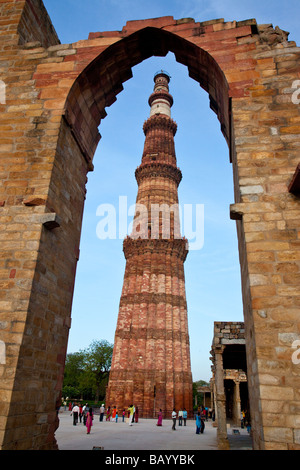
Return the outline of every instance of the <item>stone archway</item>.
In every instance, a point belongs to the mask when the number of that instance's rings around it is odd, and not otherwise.
[[[61,46],[41,1],[7,1],[1,3],[1,14],[11,24],[3,38],[3,47],[0,58],[3,65],[1,78],[6,85],[6,102],[1,104],[1,168],[4,183],[0,189],[0,218],[4,228],[1,240],[1,260],[0,341],[5,344],[6,360],[1,366],[1,443],[3,449],[55,449],[56,407],[60,398],[79,245],[87,172],[93,169],[92,158],[99,139],[98,127],[107,107],[112,104],[124,81],[131,77],[131,67],[152,55],[164,55],[169,51],[174,52],[176,59],[188,67],[190,75],[209,93],[211,106],[218,114],[222,131],[229,145],[235,184],[235,203],[231,208],[231,217],[237,221],[242,278],[249,386],[255,449],[294,449],[300,447],[299,400],[299,365],[292,360],[293,342],[299,338],[299,267],[300,263],[298,177],[299,106],[293,98],[294,84],[299,76],[299,50],[294,43],[288,42],[286,33],[270,26],[258,26],[254,20],[227,23],[217,20],[200,23],[190,19],[176,20],[172,17],[128,22],[122,31],[91,34],[89,39]],[[42,20],[35,22],[36,13]]]

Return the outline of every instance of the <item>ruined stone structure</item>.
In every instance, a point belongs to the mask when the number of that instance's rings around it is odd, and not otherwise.
[[[245,372],[241,370],[230,369],[226,369],[224,372],[224,384],[226,400],[226,416],[229,420],[230,424],[240,427],[241,423],[241,411],[248,414],[250,413],[248,395],[247,376]],[[246,354],[245,350],[243,354]]]
[[[245,341],[245,331],[243,322],[214,322],[214,335],[212,345],[212,367],[213,377],[211,382],[211,386],[213,390],[215,415],[216,416],[218,443],[219,447],[223,449],[229,449],[227,433],[227,423],[229,417],[231,424],[240,425],[241,421],[240,416],[242,411],[249,412],[248,388],[244,387],[243,395],[240,387],[247,385],[247,367]]]
[[[213,392],[211,384],[210,384],[206,386],[198,386],[197,389],[197,393],[200,393],[202,396],[202,402],[203,406],[210,408],[208,409],[213,409],[214,404],[213,403]],[[198,404],[197,400],[194,404],[196,407]]]
[[[169,76],[165,71],[156,73],[154,90],[149,99],[150,117],[144,124],[145,142],[141,165],[137,169],[135,174],[138,184],[138,192],[132,234],[124,240],[123,248],[126,259],[126,266],[114,344],[112,363],[105,404],[127,409],[132,403],[139,409],[139,415],[143,417],[156,417],[161,408],[166,417],[170,417],[174,406],[177,410],[185,408],[191,417],[193,411],[192,396],[192,381],[186,299],[185,292],[184,262],[188,253],[187,240],[181,237],[180,232],[178,196],[178,186],[182,178],[181,171],[177,166],[174,141],[177,125],[171,118],[172,97],[169,93]]]
[[[217,114],[223,134],[228,144],[233,169],[235,200],[230,210],[232,219],[236,219],[241,267],[249,392],[254,445],[256,449],[300,449],[300,365],[293,359],[295,340],[299,339],[299,297],[300,259],[299,223],[299,151],[300,113],[298,84],[299,76],[299,49],[284,31],[269,25],[258,25],[254,19],[240,22],[219,19],[204,22],[168,17],[127,22],[120,31],[97,32],[72,44],[60,43],[41,0],[2,0],[0,4],[1,27],[0,36],[1,85],[5,87],[5,100],[1,92],[0,115],[0,212],[1,234],[0,257],[0,343],[1,347],[0,382],[0,446],[4,449],[55,449],[56,409],[60,399],[70,320],[74,282],[78,257],[87,172],[93,169],[93,156],[100,138],[98,128],[106,108],[114,102],[124,82],[132,77],[131,67],[154,55],[163,56],[172,51],[177,61],[188,67],[189,73],[209,94],[211,107]]]

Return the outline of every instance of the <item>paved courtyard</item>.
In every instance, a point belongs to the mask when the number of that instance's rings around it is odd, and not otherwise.
[[[157,420],[151,419],[139,419],[139,423],[135,423],[131,426],[119,419],[117,423],[104,421],[99,423],[99,416],[95,415],[93,427],[89,436],[86,432],[86,427],[82,424],[73,425],[73,419],[68,411],[59,413],[60,425],[56,433],[56,437],[58,444],[60,450],[93,450],[94,447],[103,447],[106,451],[117,450],[123,451],[134,450],[180,450],[184,451],[193,450],[217,450],[216,428],[212,426],[211,421],[206,422],[205,430],[203,434],[196,435],[195,421],[188,420],[186,426],[178,426],[178,421],[176,427],[176,431],[172,431],[172,423],[171,419],[163,420],[163,427],[156,427]],[[251,449],[249,436],[245,430],[240,430],[241,435],[235,436],[229,435],[230,439],[230,444],[232,449]]]

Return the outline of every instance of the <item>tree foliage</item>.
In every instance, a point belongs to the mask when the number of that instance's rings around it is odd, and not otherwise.
[[[67,355],[65,367],[63,390],[63,395],[72,398],[93,399],[97,402],[100,398],[103,399],[105,395],[105,391],[108,380],[112,357],[113,345],[105,340],[98,341],[94,340],[88,348],[75,353],[71,353]],[[77,391],[77,397],[70,397],[70,391]]]
[[[198,407],[198,406],[203,404],[203,394],[198,392],[198,387],[207,386],[209,387],[209,383],[203,380],[198,380],[200,381],[193,382],[193,399],[194,407],[195,411]]]

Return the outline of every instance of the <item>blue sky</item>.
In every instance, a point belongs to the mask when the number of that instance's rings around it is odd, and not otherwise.
[[[99,129],[102,137],[94,158],[95,171],[88,175],[87,193],[72,312],[72,325],[69,338],[68,353],[87,348],[94,339],[105,339],[113,343],[125,267],[125,261],[122,250],[122,240],[100,240],[96,234],[97,223],[102,219],[96,215],[97,209],[101,204],[111,204],[118,208],[119,196],[128,196],[128,206],[134,204],[138,188],[134,175],[135,169],[140,163],[145,137],[142,130],[143,123],[149,116],[148,98],[153,89],[153,77],[156,70],[165,69],[171,76],[170,91],[174,99],[172,118],[179,124],[175,140],[177,162],[183,174],[183,179],[179,187],[179,199],[181,204],[204,204],[204,244],[202,249],[190,251],[185,264],[186,285],[193,380],[209,380],[211,376],[210,350],[212,341],[214,321],[243,321],[239,259],[235,222],[229,219],[229,205],[234,202],[232,169],[227,145],[221,133],[218,120],[209,107],[208,96],[195,81],[189,78],[186,67],[176,62],[172,53],[163,58],[153,57],[133,68],[133,78],[124,84],[124,91],[118,95],[117,100],[107,111],[107,117],[103,120]],[[227,21],[255,18],[259,24],[270,23],[290,32],[289,40],[299,41],[300,0],[290,0],[287,4],[281,1],[255,0],[250,1],[230,0],[195,1],[191,0],[154,0],[150,2],[142,0],[44,0],[45,4],[61,42],[69,43],[88,38],[89,32],[121,30],[127,21],[164,16],[172,16],[176,19],[191,17],[200,22],[223,17]]]

